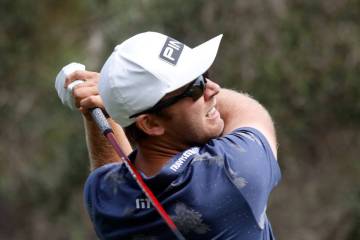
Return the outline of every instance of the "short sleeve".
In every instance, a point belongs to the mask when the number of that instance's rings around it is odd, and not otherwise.
[[[121,217],[124,216],[124,209],[126,209],[126,201],[124,201],[125,196],[131,196],[133,191],[130,190],[132,189],[121,187],[125,185],[125,180],[123,176],[124,168],[122,163],[112,163],[103,166],[93,171],[89,176],[84,187],[84,197],[85,205],[91,220],[94,223],[95,229],[99,237],[102,238],[114,230],[107,226],[110,222],[112,223],[118,220],[119,224],[122,224]]]
[[[280,169],[268,142],[261,132],[253,128],[240,128],[225,136],[211,141],[205,147],[210,154],[224,159],[224,169],[227,176],[231,182],[240,192],[250,207],[260,227],[263,228],[266,217],[265,213],[270,192],[277,184],[281,177]]]

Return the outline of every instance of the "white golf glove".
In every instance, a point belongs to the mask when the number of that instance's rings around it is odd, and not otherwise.
[[[57,91],[59,97],[64,105],[66,105],[72,110],[76,109],[75,103],[72,95],[72,91],[75,86],[83,82],[83,80],[76,80],[69,84],[67,88],[64,87],[65,83],[65,79],[72,73],[77,70],[85,70],[85,66],[83,64],[77,63],[70,63],[62,68],[62,69],[58,74],[56,77],[55,83],[55,87]]]

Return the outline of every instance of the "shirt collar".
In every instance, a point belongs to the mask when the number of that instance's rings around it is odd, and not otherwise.
[[[182,174],[189,164],[195,155],[199,153],[200,147],[193,147],[179,153],[170,159],[156,175],[149,177],[146,176],[143,172],[139,171],[144,181],[152,191],[156,194],[161,192],[171,184],[176,178]],[[134,163],[137,154],[137,150],[134,150],[129,156],[130,162]],[[132,178],[130,173],[126,174]]]

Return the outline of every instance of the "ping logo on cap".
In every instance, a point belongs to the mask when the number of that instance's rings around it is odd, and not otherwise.
[[[169,37],[168,37],[163,47],[159,56],[162,59],[171,64],[176,65],[184,47],[184,44],[176,40]]]

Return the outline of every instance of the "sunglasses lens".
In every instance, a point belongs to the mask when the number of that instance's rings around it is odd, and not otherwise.
[[[203,94],[204,91],[203,88],[197,87],[193,87],[189,92],[189,94],[194,101],[198,100]]]
[[[161,109],[168,107],[185,97],[191,97],[194,101],[198,100],[201,96],[203,96],[206,86],[206,78],[202,75],[201,75],[189,86],[185,92],[179,95],[171,97],[165,100],[161,101],[151,108],[147,110],[131,116],[129,118],[134,117],[144,113],[156,112],[161,111]]]
[[[188,91],[188,93],[186,95],[190,96],[194,101],[198,100],[203,94],[206,86],[206,81],[204,77],[203,76],[199,76],[201,77],[198,77]]]

